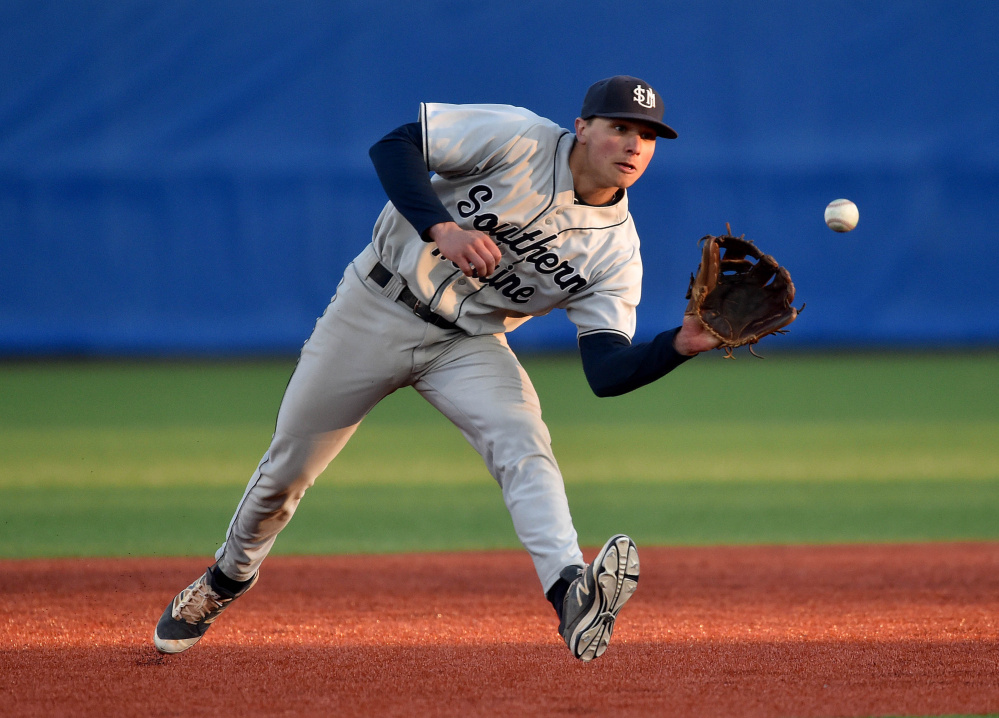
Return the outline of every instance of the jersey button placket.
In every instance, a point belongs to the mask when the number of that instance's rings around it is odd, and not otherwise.
[[[561,217],[563,210],[560,206],[559,208],[554,209],[548,214],[544,220],[544,225],[550,227],[553,225],[557,225],[558,221]],[[558,226],[554,227],[557,231]]]

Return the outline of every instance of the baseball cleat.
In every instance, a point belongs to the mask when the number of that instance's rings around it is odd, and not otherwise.
[[[572,581],[564,599],[560,633],[574,656],[584,662],[588,662],[602,655],[608,647],[617,614],[636,590],[639,577],[639,560],[636,545],[627,535],[619,534],[608,540],[591,564],[582,568],[575,566],[562,570],[562,578]]]
[[[247,585],[234,594],[216,585],[210,567],[203,576],[179,593],[167,607],[158,622],[154,634],[154,642],[156,649],[163,653],[172,654],[183,652],[197,643],[203,636],[211,625],[233,600],[244,594],[256,583],[259,573],[255,574]]]

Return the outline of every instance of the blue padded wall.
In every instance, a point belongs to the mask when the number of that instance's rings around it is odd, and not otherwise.
[[[995,345],[999,339],[999,297],[988,256],[996,237],[999,194],[999,2],[973,2],[659,2],[640,7],[591,2],[555,3],[230,1],[34,0],[0,5],[0,355],[67,354],[232,354],[297,351],[333,292],[343,268],[370,238],[371,225],[385,200],[367,158],[367,147],[395,126],[415,119],[420,100],[521,104],[570,127],[588,84],[613,73],[635,74],[655,85],[667,100],[666,117],[681,137],[659,143],[650,171],[630,194],[646,265],[639,338],[678,324],[702,234],[722,232],[726,221],[788,264],[807,310],[780,347]],[[530,322],[510,337],[515,346],[531,349],[573,347],[574,329],[561,314]],[[856,200],[862,215],[857,231],[837,236],[822,224],[824,204],[841,196]]]

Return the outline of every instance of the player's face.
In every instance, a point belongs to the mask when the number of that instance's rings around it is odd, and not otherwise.
[[[592,183],[594,189],[617,189],[630,187],[642,176],[655,151],[656,134],[654,129],[644,123],[622,119],[596,117],[588,121],[577,119],[576,123],[577,143],[582,150],[580,170],[584,173],[587,184]]]

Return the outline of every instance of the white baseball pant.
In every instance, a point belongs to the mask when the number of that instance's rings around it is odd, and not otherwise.
[[[539,401],[532,383],[502,335],[469,336],[460,330],[437,327],[415,316],[409,308],[391,297],[400,287],[396,280],[383,288],[367,276],[377,259],[370,247],[348,267],[336,293],[306,344],[284,395],[271,444],[249,482],[228,529],[226,541],[215,554],[221,570],[235,580],[246,580],[256,572],[282,529],[289,522],[305,492],[345,445],[367,413],[382,399],[400,387],[411,386],[454,423],[483,458],[491,475],[499,484],[517,536],[531,556],[543,589],[547,592],[565,566],[584,563],[570,515],[561,474],[551,449],[549,431],[542,420]]]

